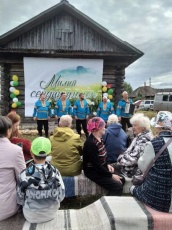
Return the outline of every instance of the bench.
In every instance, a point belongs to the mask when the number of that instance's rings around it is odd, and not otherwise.
[[[146,206],[132,197],[109,197],[107,196],[100,199],[84,208],[76,210],[68,209],[70,210],[58,210],[56,218],[54,220],[40,224],[31,224],[26,221],[25,220],[22,214],[18,214],[6,220],[0,222],[0,230],[7,230],[11,229],[16,230],[46,230],[44,229],[53,230],[64,230],[68,229],[75,230],[111,230],[109,229],[119,230],[168,230],[172,229],[172,214],[160,212],[154,210]]]
[[[88,195],[105,195],[107,194],[107,190],[104,189],[86,177],[83,172],[79,175],[74,177],[63,177],[63,179],[65,187],[65,197],[83,196]],[[123,193],[125,194],[129,194],[130,192],[130,188],[132,185],[131,179],[129,178],[125,178],[126,181],[124,186],[123,189]]]

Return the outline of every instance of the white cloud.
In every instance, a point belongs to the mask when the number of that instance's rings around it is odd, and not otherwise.
[[[171,21],[172,13],[172,7],[171,0],[161,1],[163,0],[143,0],[145,1],[137,0],[101,0],[95,1],[89,0],[85,1],[77,0],[69,0],[69,3],[82,12],[106,28],[112,33],[121,39],[129,43],[144,52],[146,54],[126,69],[126,81],[130,83],[134,89],[145,84],[151,76],[152,84],[167,88],[172,87],[172,83],[167,79],[171,70],[172,56],[172,41],[171,37],[172,31]],[[0,33],[2,34],[6,32],[38,14],[60,2],[56,0],[29,0],[31,1],[15,0],[9,1],[5,0],[1,0],[0,11],[0,22]],[[164,76],[162,81],[159,78],[160,76]],[[168,84],[163,84],[163,82],[168,82]]]

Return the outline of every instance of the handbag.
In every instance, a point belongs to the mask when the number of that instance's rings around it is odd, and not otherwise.
[[[133,185],[137,186],[141,185],[144,181],[146,177],[148,174],[148,173],[158,158],[167,147],[172,141],[172,138],[170,138],[166,143],[159,151],[154,158],[150,163],[148,167],[144,173],[145,174],[139,175],[137,175],[133,176],[133,177],[132,181]]]

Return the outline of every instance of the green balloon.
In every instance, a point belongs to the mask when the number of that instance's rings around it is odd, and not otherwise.
[[[19,101],[15,104],[17,104],[17,106],[21,106],[23,104]]]
[[[112,106],[114,106],[114,102],[111,102]]]
[[[17,96],[13,93],[11,93],[10,96],[11,99],[15,98]]]
[[[14,81],[13,84],[13,86],[18,86],[18,81]]]
[[[108,92],[108,94],[112,95],[113,93],[113,89],[109,89]]]

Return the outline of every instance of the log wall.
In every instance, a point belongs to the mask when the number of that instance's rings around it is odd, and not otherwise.
[[[8,112],[12,110],[11,105],[12,104],[12,100],[10,97],[10,93],[9,89],[10,87],[10,82],[12,79],[12,75],[17,75],[19,79],[19,85],[16,87],[20,92],[19,96],[16,97],[22,102],[22,106],[18,107],[15,109],[20,116],[25,119],[22,121],[28,121],[31,119],[29,118],[25,118],[25,103],[24,105],[25,97],[25,92],[24,73],[24,69],[23,62],[18,60],[15,61],[11,61],[10,63],[2,65],[1,84],[1,90],[2,98],[1,109],[2,115],[6,115]],[[115,104],[115,109],[119,99],[121,98],[121,94],[123,90],[123,84],[125,76],[125,69],[126,68],[117,66],[115,62],[109,60],[105,60],[104,62],[103,71],[103,77],[102,81],[106,81],[108,84],[112,84],[112,88],[114,89],[113,100]]]

